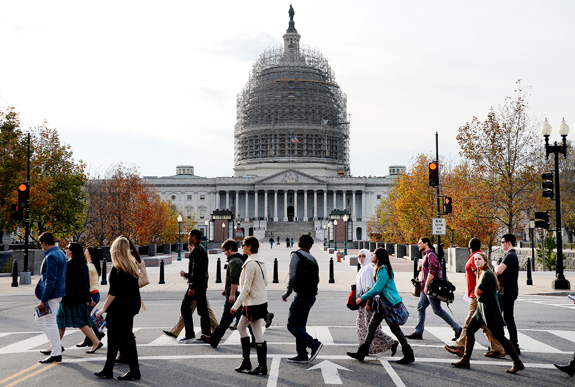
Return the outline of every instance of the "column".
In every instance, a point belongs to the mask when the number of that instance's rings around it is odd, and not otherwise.
[[[287,194],[288,194],[287,190],[284,190],[284,222],[286,222],[288,221],[287,214]]]
[[[226,190],[226,201],[225,205],[226,203],[225,209],[228,210],[229,208],[229,192],[230,191]]]
[[[304,221],[308,221],[308,192],[306,188],[303,192],[304,194]]]
[[[235,192],[235,218],[238,219],[239,217],[239,192],[237,189]]]
[[[266,190],[264,190],[264,220],[267,221],[269,216],[268,211],[268,191]]]
[[[221,195],[220,191],[217,191],[216,194],[216,209],[219,209],[221,201]]]
[[[352,206],[351,217],[352,221],[356,221],[357,216],[356,215],[356,192],[354,189],[352,192]]]
[[[278,191],[276,190],[274,190],[274,221],[278,221],[279,220],[277,212],[278,206]]]
[[[362,219],[362,221],[367,221],[366,214],[366,201],[367,191],[363,191],[363,192],[361,195],[361,199],[362,203],[361,205],[362,211],[361,215]]]
[[[249,221],[249,210],[248,205],[249,199],[248,201],[249,195],[249,190],[246,190],[245,193],[245,216],[244,214],[245,221]]]
[[[327,219],[327,189],[324,189],[323,194],[323,208],[323,217],[326,221]]]
[[[298,189],[294,190],[294,221],[297,221],[298,215],[298,204],[297,206],[298,198]]]
[[[346,191],[344,190],[342,191],[343,199],[342,210],[345,210],[346,208]]]
[[[254,219],[257,220],[258,220],[258,192],[257,188],[254,192],[255,197],[254,200],[255,207],[254,210]]]
[[[316,220],[318,215],[317,214],[317,190],[314,190],[314,209],[313,214],[314,220]]]
[[[336,196],[337,198],[337,190],[333,190],[333,209],[336,209],[337,207]]]

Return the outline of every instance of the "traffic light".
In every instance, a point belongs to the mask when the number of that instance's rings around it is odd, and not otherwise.
[[[438,162],[433,162],[429,163],[429,185],[433,187],[438,187],[439,185],[439,166]]]
[[[27,207],[29,198],[29,187],[28,183],[22,183],[17,186],[18,195],[18,208],[22,210],[22,211]]]
[[[11,213],[10,218],[14,220],[22,220],[23,218],[23,208],[20,207],[16,204],[12,204],[11,207]]]
[[[542,185],[543,190],[542,195],[544,197],[549,198],[553,200],[554,196],[554,194],[553,173],[547,172],[549,173],[544,173],[541,175],[543,180]]]
[[[452,212],[452,198],[450,197],[444,197],[443,208],[443,212],[446,214],[448,214]]]
[[[536,212],[535,215],[535,227],[538,228],[542,228],[548,230],[550,226],[550,221],[549,223],[550,216],[548,211],[544,211],[546,212]]]

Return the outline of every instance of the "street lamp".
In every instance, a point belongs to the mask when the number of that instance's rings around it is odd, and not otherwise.
[[[334,250],[337,251],[337,224],[338,224],[337,220],[335,220],[333,221],[334,227]]]
[[[332,226],[332,224],[328,222],[327,226],[328,228],[327,240],[328,242],[328,250],[330,247],[331,243],[331,239],[330,235]]]
[[[224,241],[228,238],[225,237],[225,230],[226,226],[225,222],[223,223],[222,224],[222,241]]]
[[[564,276],[562,249],[563,249],[562,242],[561,209],[560,190],[559,167],[559,154],[562,153],[566,159],[567,143],[566,138],[570,129],[563,119],[559,129],[559,133],[562,137],[562,144],[559,146],[556,140],[553,145],[549,145],[549,137],[552,130],[551,126],[545,118],[545,122],[542,127],[541,132],[545,139],[546,159],[552,152],[554,155],[555,202],[556,212],[556,233],[557,249],[556,272],[556,278],[552,285],[552,289],[557,289],[570,290],[570,283]]]
[[[204,223],[206,227],[206,251],[208,248],[208,241],[209,237],[208,239],[209,231],[209,220],[206,219]]]
[[[181,224],[183,219],[180,213],[177,218],[178,225],[179,229],[178,236],[178,256],[177,261],[181,261]]]
[[[347,227],[347,223],[349,219],[349,217],[346,213],[343,217],[345,234],[344,241],[344,256],[347,255],[347,242],[348,236]]]
[[[327,237],[326,230],[327,226],[325,225],[323,225],[324,235],[324,248],[326,247],[327,241]]]

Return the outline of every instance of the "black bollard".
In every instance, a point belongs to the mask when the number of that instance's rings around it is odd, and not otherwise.
[[[419,274],[418,267],[418,258],[414,258],[413,262],[414,262],[413,274],[413,278],[415,279],[418,278]]]
[[[278,274],[278,261],[276,257],[274,260],[274,270],[273,279],[273,283],[279,283]]]
[[[528,257],[527,260],[527,276],[526,285],[533,285],[532,274],[531,268],[530,257]]]
[[[101,285],[107,285],[107,259],[104,257],[102,257],[102,273],[101,278],[102,276]]]
[[[165,284],[164,277],[164,260],[162,259],[160,263],[160,269],[159,284]]]
[[[216,276],[216,283],[222,283],[221,270],[221,261],[219,257],[217,261]]]
[[[18,263],[16,259],[13,262],[13,269],[12,274],[13,280],[11,286],[14,287],[18,287]]]
[[[329,283],[335,283],[334,274],[334,265],[333,258],[334,257],[330,258],[330,274]]]

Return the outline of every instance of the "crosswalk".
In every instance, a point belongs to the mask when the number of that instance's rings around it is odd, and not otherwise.
[[[525,295],[521,295],[516,302],[522,302],[540,305],[551,306],[559,307],[574,310],[575,312],[575,306],[574,302],[567,297],[559,296],[555,296],[551,297],[549,296]]]
[[[569,330],[525,329],[518,329],[518,337],[522,352],[529,353],[572,354],[575,346],[575,331]],[[45,334],[40,331],[23,332],[14,331],[10,332],[0,332],[0,356],[20,353],[35,352],[48,347],[48,340]],[[352,347],[357,345],[356,326],[307,326],[308,331],[313,337],[317,337],[326,347],[335,346],[348,346]],[[135,327],[134,332],[137,337],[137,345],[142,348],[180,346],[175,340],[162,334],[163,327]],[[411,341],[410,344],[415,347],[431,347],[440,348],[446,345],[452,345],[453,331],[447,326],[432,326],[425,328],[423,341]],[[269,345],[279,346],[286,345],[294,345],[293,338],[284,326],[277,326],[269,329],[265,335]],[[83,340],[83,335],[81,331],[74,329],[68,329],[62,341],[66,350],[85,350],[85,348],[77,348],[74,344]],[[240,339],[238,331],[230,331],[219,346],[240,346]],[[486,346],[482,344],[483,335],[478,334],[477,350],[485,350]],[[384,332],[393,337],[389,327],[383,326]],[[411,332],[413,327],[406,326],[403,330],[407,333]],[[107,337],[103,337],[102,342],[107,346]],[[208,345],[201,343],[189,344],[195,346]]]

